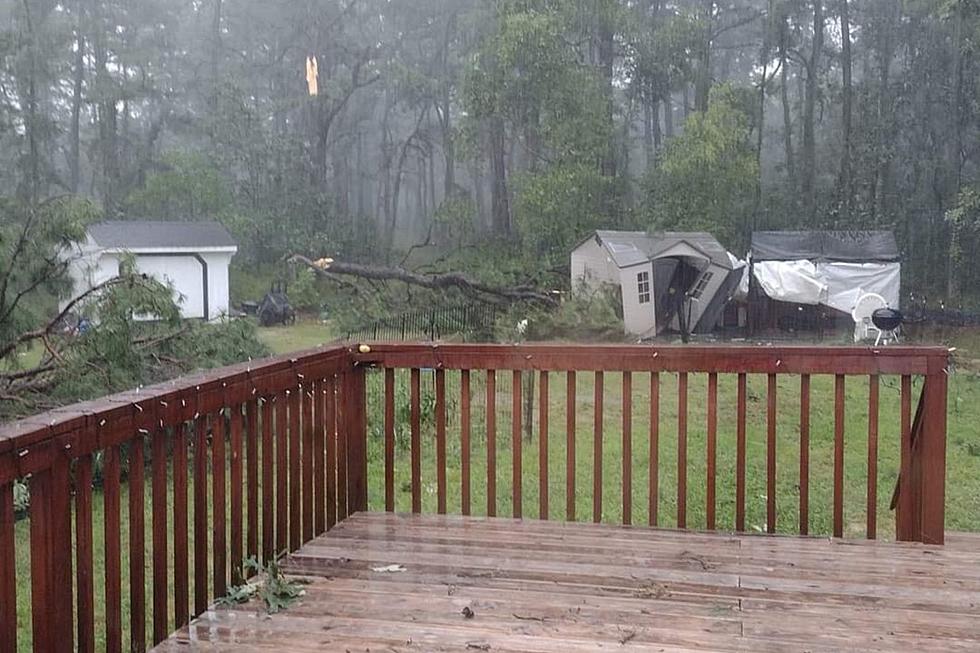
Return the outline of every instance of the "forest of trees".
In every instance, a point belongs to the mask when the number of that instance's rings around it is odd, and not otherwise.
[[[970,300],[980,279],[973,264],[980,239],[980,141],[978,137],[980,2],[973,0],[416,0],[6,0],[0,7],[0,187],[6,224],[16,224],[46,199],[69,194],[91,199],[100,215],[116,218],[220,219],[243,243],[238,265],[273,264],[289,254],[398,265],[416,245],[436,245],[442,251],[468,252],[473,269],[488,267],[480,251],[496,246],[495,271],[560,284],[571,245],[594,228],[693,228],[711,230],[733,251],[743,255],[753,228],[894,228],[905,254],[906,289]],[[317,62],[319,93],[312,96],[305,77],[309,58]]]

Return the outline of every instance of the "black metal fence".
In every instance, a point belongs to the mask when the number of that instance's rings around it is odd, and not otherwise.
[[[379,320],[360,329],[348,332],[348,340],[398,341],[415,340],[424,340],[435,341],[451,336],[459,336],[468,341],[493,341],[494,327],[498,313],[497,307],[492,305],[472,305],[435,309],[404,314]]]

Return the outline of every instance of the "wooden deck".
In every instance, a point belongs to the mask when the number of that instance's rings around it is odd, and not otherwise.
[[[950,535],[946,546],[757,535],[733,536],[587,524],[474,518],[360,513],[304,546],[285,563],[286,572],[310,579],[303,599],[283,613],[268,617],[257,603],[209,610],[158,647],[159,651],[215,650],[230,651],[400,651],[581,652],[602,650],[657,651],[980,651],[980,536]],[[375,571],[400,564],[405,571]]]

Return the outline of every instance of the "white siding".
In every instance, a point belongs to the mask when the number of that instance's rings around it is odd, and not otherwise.
[[[209,276],[209,303],[210,311],[209,320],[217,319],[230,314],[229,267],[233,255],[229,253],[206,253],[201,255],[208,262]]]
[[[182,317],[213,320],[229,313],[229,267],[233,254],[229,252],[206,252],[198,255],[206,262],[208,270],[208,315],[204,316],[204,273],[201,261],[192,253],[160,255],[134,254],[136,270],[174,288],[175,301],[179,304]],[[92,287],[117,276],[119,272],[120,255],[113,253],[97,253],[87,253],[72,261],[69,267],[69,274],[73,282],[74,291],[72,296],[77,296]],[[62,308],[67,304],[67,300],[61,303]]]
[[[640,336],[651,336],[656,334],[655,302],[656,298],[656,290],[653,286],[653,262],[648,263],[634,266],[619,271],[622,290],[622,295],[625,333]],[[638,273],[646,272],[649,278],[650,290],[650,301],[641,304],[639,300]]]
[[[584,286],[594,288],[603,282],[618,285],[620,281],[619,271],[606,250],[596,242],[595,238],[590,238],[572,252],[570,264],[571,272],[571,286],[573,291]]]
[[[175,300],[179,305],[183,318],[204,318],[203,271],[201,263],[192,255],[156,256],[137,255],[135,259],[136,268],[140,272],[146,274],[163,283],[173,287]]]

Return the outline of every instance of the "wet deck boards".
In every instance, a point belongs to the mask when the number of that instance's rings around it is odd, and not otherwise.
[[[599,525],[494,519],[361,513],[298,550],[285,564],[286,572],[309,579],[304,598],[283,613],[268,617],[258,603],[211,609],[156,649],[160,651],[455,651],[526,652],[647,651],[682,652],[705,651],[980,651],[980,537],[951,534],[947,547],[757,535],[733,536]],[[374,571],[399,564],[405,571]]]

